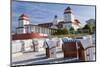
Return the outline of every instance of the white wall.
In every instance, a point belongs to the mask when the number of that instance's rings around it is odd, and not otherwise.
[[[72,27],[72,23],[65,23],[64,25],[63,23],[63,28],[71,29],[70,28]]]
[[[72,26],[76,32],[77,30],[77,29],[81,28],[80,23],[79,26],[74,24],[72,24]]]
[[[66,13],[68,14],[64,14],[64,21],[67,22],[71,21],[74,22],[74,18],[75,19],[73,14],[71,13]]]
[[[20,20],[18,21],[19,25],[17,26],[22,27],[25,25],[27,25],[31,23],[27,20]]]

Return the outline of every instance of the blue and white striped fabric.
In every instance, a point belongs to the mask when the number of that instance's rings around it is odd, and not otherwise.
[[[64,39],[63,42],[80,42],[80,40],[70,40]]]

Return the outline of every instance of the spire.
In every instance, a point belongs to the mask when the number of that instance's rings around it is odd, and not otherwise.
[[[57,15],[54,15],[53,26],[52,24],[51,28],[55,29],[59,28],[57,26],[58,22],[58,20],[57,22],[58,18]]]
[[[72,9],[68,6],[65,10],[70,10]]]
[[[54,19],[53,24],[56,25],[58,24],[58,18],[56,14],[54,17]]]
[[[55,15],[54,18],[57,19],[57,15]]]

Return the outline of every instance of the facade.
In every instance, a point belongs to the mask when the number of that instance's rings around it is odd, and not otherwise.
[[[79,30],[80,26],[81,28],[79,20],[75,18],[71,8],[69,7],[68,7],[64,10],[64,14],[63,21],[59,21],[58,23],[57,19],[58,21],[58,18],[55,14],[54,19],[54,21],[52,22],[46,23],[38,24],[39,26],[46,27],[51,28],[49,27],[58,29],[61,28],[59,29],[64,28],[70,29],[72,26],[76,32],[78,28]]]
[[[71,27],[75,28],[73,29],[76,30],[80,28],[80,22],[76,19],[75,18],[70,7],[67,7],[64,11],[64,20],[63,21],[59,21],[58,23],[58,17],[59,16],[55,15],[53,21],[51,22],[45,23],[34,25],[31,23],[30,22],[29,17],[24,14],[21,15],[18,20],[19,21],[18,26],[16,29],[16,34],[13,35],[14,40],[15,39],[17,39],[15,38],[20,39],[20,37],[22,37],[21,39],[26,38],[21,36],[24,35],[23,36],[25,35],[26,36],[28,37],[25,39],[29,38],[29,40],[32,35],[32,39],[33,38],[38,36],[39,37],[49,36],[53,31],[54,33],[57,29],[61,29],[65,28],[70,29]]]
[[[51,30],[53,30],[53,29],[45,27],[43,27],[36,25],[31,24],[29,20],[29,17],[23,14],[19,17],[19,23],[17,28],[16,29],[17,32],[15,33],[20,34],[33,33],[31,32],[35,33],[46,34],[50,34]]]
[[[44,37],[42,38],[46,37],[51,34],[51,33],[57,31],[55,29],[51,28],[43,27],[36,25],[31,24],[29,18],[29,17],[24,14],[23,14],[19,17],[18,21],[19,19],[18,27],[16,29],[16,33],[14,34],[12,34],[12,38],[13,40],[17,40],[30,39],[37,38],[41,38]]]

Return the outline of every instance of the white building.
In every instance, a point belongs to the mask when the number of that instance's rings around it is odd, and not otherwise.
[[[77,19],[76,20],[71,8],[69,7],[67,7],[64,12],[64,21],[65,23],[63,25],[64,28],[70,29],[72,26],[76,32],[77,30],[78,29],[82,26],[80,26],[80,23]]]
[[[54,20],[52,22],[46,23],[38,24],[39,26],[51,28],[58,29],[59,29],[65,28],[70,29],[72,26],[76,32],[78,28],[79,29],[81,26],[79,20],[75,18],[74,14],[73,13],[71,8],[69,7],[67,7],[64,11],[63,21],[58,21],[58,19],[57,15],[54,16]]]
[[[75,19],[74,14],[73,15],[72,11],[70,7],[67,7],[64,11],[64,20],[62,21],[58,21],[58,19],[57,15],[55,15],[53,21],[49,23],[45,23],[34,25],[31,23],[30,22],[29,17],[27,15],[23,14],[20,16],[19,17],[18,22],[19,20],[18,25],[18,27],[16,29],[16,34],[13,36],[15,40],[16,38],[19,39],[22,37],[23,40],[23,36],[26,36],[26,35],[21,36],[23,35],[15,35],[18,34],[30,34],[28,35],[27,36],[27,38],[32,38],[29,36],[37,37],[38,36],[42,37],[40,36],[45,36],[52,35],[50,34],[54,32],[58,29],[62,29],[65,28],[70,29],[72,26],[76,32],[78,28],[79,29],[80,28],[80,24],[79,20]],[[35,35],[37,36],[32,36]]]

